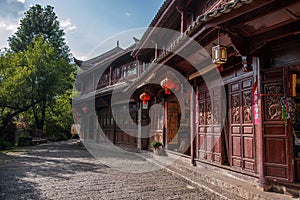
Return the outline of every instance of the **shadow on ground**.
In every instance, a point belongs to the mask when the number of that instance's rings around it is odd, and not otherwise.
[[[55,180],[69,180],[75,173],[88,172],[105,173],[104,169],[108,167],[100,163],[95,163],[93,157],[82,146],[78,146],[78,143],[62,142],[66,144],[58,143],[49,143],[31,147],[21,148],[17,148],[10,152],[0,153],[0,199],[40,199],[41,192],[38,188],[42,188],[45,183],[41,181],[35,181],[44,179],[55,178]]]

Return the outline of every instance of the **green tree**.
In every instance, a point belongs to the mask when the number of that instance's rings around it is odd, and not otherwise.
[[[44,8],[40,5],[36,4],[38,5],[33,6],[25,13],[25,17],[20,21],[20,26],[15,34],[8,39],[9,45],[12,51],[17,52],[23,51],[33,42],[34,38],[39,36],[43,36],[49,43],[53,45],[53,47],[57,53],[56,57],[60,57],[69,58],[69,52],[70,52],[69,48],[66,44],[64,37],[65,33],[60,27],[53,7],[49,6],[49,5]]]
[[[19,52],[9,52],[0,57],[0,66],[2,77],[0,80],[0,106],[2,109],[1,115],[2,119],[2,124],[5,125],[15,116],[30,109],[35,122],[34,124],[37,129],[43,129],[46,117],[51,121],[51,116],[49,108],[55,106],[60,107],[59,103],[63,102],[58,100],[60,97],[70,93],[73,87],[75,66],[70,64],[65,58],[53,59],[57,54],[54,47],[42,37],[37,37],[27,48],[25,51]],[[60,111],[70,113],[71,113],[71,107],[68,112],[66,109]]]
[[[43,37],[39,37],[25,52],[25,56],[32,71],[31,75],[29,76],[31,84],[31,91],[32,101],[37,100],[40,102],[32,106],[33,115],[35,120],[35,125],[37,129],[43,129],[46,116],[46,111],[48,107],[54,104],[56,105],[58,97],[65,94],[67,91],[72,90],[74,78],[75,66],[70,64],[67,60],[63,58],[57,59],[53,59],[56,55],[56,51]]]
[[[0,128],[5,126],[15,117],[22,113],[26,116],[31,115],[32,123],[37,129],[44,129],[46,120],[48,124],[58,122],[56,115],[59,110],[50,109],[54,107],[58,108],[62,107],[60,116],[67,115],[71,115],[71,107],[63,106],[66,102],[59,100],[66,95],[73,88],[74,74],[76,70],[76,66],[70,63],[70,50],[65,41],[64,32],[60,27],[53,7],[47,6],[43,8],[39,5],[34,5],[25,14],[16,33],[8,39],[10,49],[0,53]],[[66,123],[61,123],[56,126],[67,126]]]
[[[69,132],[71,124],[74,123],[72,112],[71,113],[72,107],[70,101],[72,97],[72,93],[73,92],[69,91],[55,98],[55,102],[54,102],[47,107],[46,111],[46,115],[47,117],[45,121],[45,129],[48,134],[48,137],[57,138],[63,138],[65,132]]]
[[[14,117],[23,112],[28,110],[35,104],[40,102],[40,100],[31,101],[28,95],[30,94],[30,83],[28,78],[31,72],[28,68],[24,66],[25,59],[24,58],[23,53],[12,53],[11,51],[7,51],[0,55],[0,117],[0,132],[5,130],[4,129],[12,119]]]

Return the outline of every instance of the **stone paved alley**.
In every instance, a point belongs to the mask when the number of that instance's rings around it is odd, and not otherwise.
[[[8,152],[0,153],[0,199],[198,199],[220,199],[222,198],[213,193],[203,189],[192,187],[187,183],[174,177],[163,170],[158,170],[153,172],[141,173],[125,173],[109,167],[101,163],[99,159],[94,159],[84,147],[76,143],[68,142],[49,143],[41,145],[12,150]]]

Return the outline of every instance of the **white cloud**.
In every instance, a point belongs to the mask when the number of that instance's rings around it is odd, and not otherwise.
[[[88,58],[86,54],[88,54],[80,51],[72,50],[71,51],[71,52],[73,56],[74,57],[79,60],[83,61],[88,60]]]
[[[25,0],[18,0],[16,1],[24,4],[25,2]]]
[[[132,15],[131,13],[127,12],[124,14],[129,17]]]
[[[0,41],[0,49],[4,47],[8,47],[8,43],[7,41],[8,37],[9,37],[17,30],[18,24],[14,24],[8,21],[4,21],[0,22],[0,34],[2,39]]]
[[[7,41],[10,36],[12,36],[12,34],[16,32],[20,22],[19,21],[22,16],[23,16],[23,12],[25,11],[25,3],[24,5],[25,0],[0,0],[0,34],[1,38],[0,43],[0,49],[4,47],[8,47],[8,43]]]
[[[74,24],[73,26],[70,18],[66,18],[68,19],[61,20],[60,25],[65,31],[65,32],[69,32],[76,29],[77,28]]]
[[[18,24],[14,24],[6,22],[0,22],[0,31],[5,31],[16,32],[18,27]]]
[[[19,25],[17,23],[13,23],[8,21],[1,21],[0,24],[0,34],[2,39],[0,41],[0,49],[6,47],[8,47],[8,43],[7,41],[8,37],[12,36],[12,34],[16,32]]]
[[[20,18],[22,14],[25,10],[25,4],[22,2],[24,1],[25,3],[25,0],[17,0],[19,1],[13,0],[0,0],[0,20],[5,19],[15,19],[15,20]]]
[[[17,24],[9,24],[6,28],[6,30],[10,31],[15,32],[18,30],[18,26],[20,25]]]

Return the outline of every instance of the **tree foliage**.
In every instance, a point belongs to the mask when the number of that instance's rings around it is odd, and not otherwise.
[[[76,69],[75,65],[70,64],[69,48],[65,42],[63,30],[60,29],[58,20],[51,6],[42,8],[39,4],[30,8],[25,14],[17,31],[9,40],[10,49],[0,55],[0,128],[5,126],[15,117],[25,116],[31,119],[31,124],[38,129],[45,129],[45,124],[67,129],[70,124],[71,112],[70,95],[73,87],[74,75]]]
[[[64,31],[60,28],[59,23],[53,7],[47,5],[44,9],[41,5],[37,5],[33,6],[25,13],[25,17],[20,21],[20,26],[15,34],[8,39],[9,45],[12,51],[17,52],[24,51],[33,41],[35,37],[43,36],[49,43],[53,45],[53,47],[58,54],[56,56],[67,58],[69,57],[69,52],[70,52],[69,48],[66,44],[64,37]]]
[[[69,64],[68,60],[63,58],[57,59],[53,59],[56,55],[56,51],[49,43],[45,41],[43,37],[39,37],[34,43],[34,45],[30,45],[29,49],[25,51],[25,56],[29,62],[28,64],[32,70],[32,73],[30,77],[32,98],[40,102],[36,104],[32,107],[33,115],[35,119],[35,124],[37,129],[43,129],[46,116],[46,112],[47,108],[53,104],[57,104],[57,98],[62,95],[64,95],[67,91],[72,89],[73,85],[75,67]]]
[[[57,98],[64,95],[67,91],[72,90],[74,78],[75,67],[69,64],[68,60],[63,58],[57,59],[53,59],[56,55],[55,49],[42,37],[38,37],[34,39],[33,43],[29,45],[25,51],[19,52],[9,52],[1,57],[1,73],[2,77],[0,83],[0,106],[2,109],[1,118],[10,118],[15,116],[22,112],[32,109],[36,127],[42,130],[46,114],[46,109],[53,104],[57,104]]]
[[[16,53],[8,52],[0,56],[0,72],[1,76],[0,83],[0,107],[1,111],[0,113],[0,117],[2,128],[8,124],[12,118],[25,111],[31,108],[33,105],[31,101],[28,97],[28,93],[30,92],[28,78],[27,78],[30,73],[25,66],[23,68],[23,63],[24,59],[21,53]],[[39,102],[35,100],[34,104]]]

